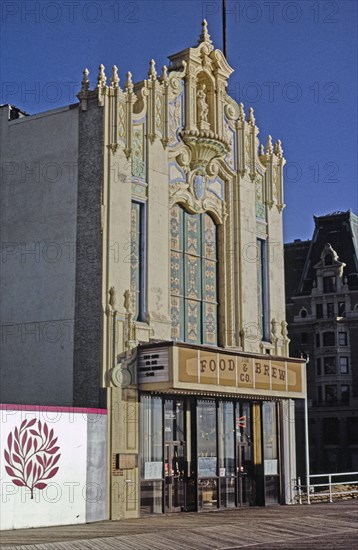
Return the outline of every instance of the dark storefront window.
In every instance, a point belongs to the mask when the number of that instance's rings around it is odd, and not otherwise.
[[[216,404],[214,400],[211,401],[197,401],[197,450],[198,492],[198,501],[199,509],[211,509],[217,507],[218,501],[217,464],[217,432],[216,409]]]
[[[143,482],[141,485],[141,509],[142,513],[162,513],[162,488],[163,466],[163,426],[162,399],[158,397],[142,396],[140,404],[140,437],[141,459],[140,469]]]
[[[262,407],[263,423],[263,440],[264,462],[265,484],[265,503],[270,504],[277,503],[279,498],[279,475],[278,453],[277,430],[277,417],[276,402],[265,402]]]
[[[252,433],[252,402],[240,400],[218,399],[199,399],[192,397],[178,399],[171,395],[161,396],[142,394],[140,398],[140,492],[141,514],[184,511],[211,510],[218,508],[230,508],[252,504],[263,503],[263,490],[265,486],[265,503],[278,502],[279,487],[278,426],[276,402],[265,402],[262,406],[262,413],[257,417],[259,424]],[[254,465],[254,441],[261,441],[262,437],[263,449],[260,442],[258,452],[262,459],[259,469]]]
[[[236,491],[235,484],[235,439],[234,416],[234,402],[221,401],[219,407],[218,425],[219,433],[218,444],[219,442],[219,474],[220,482],[221,506],[226,507],[235,507],[235,495]]]

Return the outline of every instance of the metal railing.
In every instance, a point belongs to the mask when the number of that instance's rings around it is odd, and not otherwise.
[[[296,487],[298,494],[299,505],[303,503],[303,499],[305,496],[307,500],[307,504],[311,504],[311,499],[318,497],[329,497],[329,502],[333,503],[333,498],[334,496],[354,494],[358,493],[358,472],[346,472],[344,473],[314,474],[307,476],[306,485],[303,485],[299,476],[297,479],[297,485]],[[329,479],[327,483],[312,483],[311,480],[321,478]],[[345,482],[340,480],[345,477],[350,477]],[[324,487],[329,490],[325,492]],[[338,490],[342,488],[344,487],[344,490]]]

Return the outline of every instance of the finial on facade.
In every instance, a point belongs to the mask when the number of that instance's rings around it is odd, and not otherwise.
[[[264,145],[262,144],[260,144],[260,150],[259,148],[260,154],[259,152],[260,156],[264,156],[265,154]]]
[[[150,62],[150,68],[148,73],[149,79],[153,81],[157,79],[157,73],[155,67],[155,61],[152,59]]]
[[[245,121],[245,117],[244,106],[242,102],[239,105],[239,116],[238,118],[240,122],[244,122]]]
[[[132,73],[129,71],[128,73],[127,71],[126,89],[126,90],[128,93],[132,93],[133,91]]]
[[[202,44],[200,43],[205,43],[212,44],[212,42],[210,36],[208,32],[208,24],[206,19],[204,19],[202,23],[202,30],[201,34],[199,38],[198,45]]]
[[[251,106],[249,109],[248,123],[252,126],[256,125],[255,124],[254,110]]]
[[[105,68],[103,64],[100,64],[99,66],[98,83],[98,88],[101,88],[106,86],[106,83],[107,79],[105,73]]]
[[[283,156],[283,151],[282,147],[281,140],[277,140],[275,144],[275,146],[274,151],[277,156],[277,157],[282,158]]]
[[[118,88],[120,80],[118,74],[118,69],[116,65],[114,65],[112,69],[112,71],[111,84],[112,88]]]
[[[162,69],[162,73],[161,77],[163,82],[168,82],[168,69],[166,65],[164,65]]]
[[[268,135],[267,139],[266,150],[266,154],[270,154],[269,155],[273,154],[273,150],[272,137],[271,135]]]
[[[82,92],[86,92],[89,90],[90,82],[88,76],[89,78],[89,72],[88,68],[85,68],[83,72],[83,76],[81,84],[81,90]]]

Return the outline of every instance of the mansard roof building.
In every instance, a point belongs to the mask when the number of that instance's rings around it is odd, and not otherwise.
[[[16,116],[16,109],[5,105],[1,110],[2,153],[7,160],[2,182],[3,260],[2,314],[5,335],[1,369],[1,402],[14,413],[3,437],[17,431],[21,406],[38,417],[44,410],[62,410],[61,420],[54,427],[62,454],[56,476],[78,480],[91,489],[89,499],[79,498],[69,507],[66,490],[53,507],[45,507],[36,524],[63,523],[138,516],[142,514],[235,507],[252,504],[289,503],[295,499],[294,400],[305,398],[305,361],[289,357],[285,303],[282,225],[284,156],[280,140],[260,144],[253,109],[246,111],[227,94],[227,82],[233,71],[221,51],[213,48],[205,20],[198,44],[172,56],[160,75],[152,59],[147,79],[134,83],[130,71],[123,86],[115,65],[108,79],[102,64],[94,87],[85,69],[78,104],[32,116]],[[17,520],[4,513],[6,527],[27,526],[30,504],[23,513],[22,497],[29,485],[42,503],[44,486],[31,477],[9,497]],[[74,448],[85,450],[77,460]],[[11,488],[11,473],[4,480]]]
[[[287,319],[289,324],[290,348],[293,356],[309,356],[307,372],[308,388],[310,452],[312,473],[356,471],[358,467],[358,217],[350,210],[314,217],[315,227],[312,240],[302,242],[298,240],[285,245]],[[302,438],[302,426],[298,422],[297,436]],[[298,456],[298,464],[300,472],[304,471],[304,465]]]

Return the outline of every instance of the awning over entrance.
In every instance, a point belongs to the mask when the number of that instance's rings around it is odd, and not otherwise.
[[[193,346],[172,342],[165,342],[138,347],[138,379],[139,389],[153,391],[157,390],[164,391],[177,390],[244,395],[253,396],[286,398],[306,398],[305,360],[299,359],[240,353],[216,348],[200,346]]]

